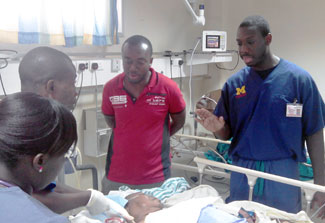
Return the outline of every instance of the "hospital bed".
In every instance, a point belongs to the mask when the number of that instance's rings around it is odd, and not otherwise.
[[[191,188],[176,194],[166,201],[174,204],[160,211],[149,214],[146,219],[146,223],[174,222],[181,223],[185,218],[187,223],[196,222],[202,208],[206,207],[208,205],[213,204],[216,208],[226,212],[235,216],[242,207],[248,210],[254,210],[261,222],[265,223],[268,222],[273,223],[282,221],[274,221],[269,219],[279,218],[286,219],[294,219],[298,221],[287,221],[290,222],[306,222],[310,223],[312,217],[317,216],[316,212],[312,213],[309,207],[314,194],[316,191],[325,192],[325,187],[287,178],[235,166],[223,163],[212,161],[197,155],[193,159],[197,166],[186,165],[172,162],[172,168],[177,168],[193,172],[197,172],[199,175],[199,186]],[[307,210],[294,214],[287,213],[252,201],[252,197],[253,187],[258,177],[300,187],[304,191],[307,202]],[[250,188],[249,199],[248,201],[238,201],[225,204],[220,194],[214,194],[213,191],[205,194],[205,197],[196,197],[188,194],[189,191],[200,189],[201,187],[206,188],[202,181],[204,175],[221,176],[221,177],[230,178],[229,171],[235,171],[246,174],[248,179],[248,183]],[[183,138],[200,141],[208,141],[220,143],[220,142],[230,144],[230,141],[224,141],[212,138],[177,134],[178,139]],[[174,202],[177,196],[182,201],[178,202]],[[158,193],[162,194],[166,194],[166,191]],[[208,167],[214,167],[209,169]],[[180,188],[179,186],[174,188]]]
[[[213,175],[230,178],[230,174],[229,171],[234,171],[245,174],[247,177],[250,190],[249,191],[249,201],[253,200],[252,199],[253,193],[253,189],[256,182],[257,178],[262,178],[291,185],[299,187],[304,191],[305,198],[307,202],[306,213],[311,216],[310,210],[310,206],[314,193],[318,191],[325,193],[325,187],[323,186],[316,185],[311,182],[306,182],[287,178],[254,170],[249,169],[236,166],[225,163],[209,160],[201,156],[195,156],[193,160],[196,163],[197,167],[182,164],[178,163],[172,163],[172,167],[185,170],[199,173],[199,182],[201,185],[204,174]],[[210,141],[212,142],[230,144],[230,141],[225,141],[207,137],[192,136],[192,135],[177,134],[176,137],[181,138],[186,138],[201,141]],[[212,169],[207,167],[214,167]]]
[[[238,213],[242,208],[249,212],[253,212],[258,220],[254,222],[273,223],[283,222],[298,223],[312,223],[306,212],[302,211],[296,214],[292,214],[251,201],[236,201],[226,204],[215,189],[208,185],[199,185],[199,186],[177,193],[166,199],[164,203],[166,208],[159,211],[148,214],[145,219],[144,223],[180,223],[184,222],[188,223],[207,222],[205,221],[200,221],[202,210],[208,207],[212,207],[217,210],[217,217],[218,221],[207,221],[217,223],[221,222],[223,223],[234,222],[247,222],[245,221],[225,221],[219,220],[225,217],[238,218]],[[309,185],[304,185],[308,183],[304,183],[299,186],[315,191],[324,191],[325,187],[316,186],[311,184]],[[240,170],[249,175],[263,177],[274,180],[280,180],[275,178],[271,178],[270,174],[259,175],[259,173],[254,173],[254,171]],[[215,162],[211,161],[206,163],[207,160],[200,158],[195,158],[195,161],[200,165],[210,165],[214,166]],[[100,222],[96,217],[87,223],[100,223],[105,222],[105,215]],[[85,223],[84,218],[80,221],[72,221],[72,223]],[[236,171],[236,168],[227,167],[229,170]],[[289,180],[287,183],[292,184],[297,183]],[[225,168],[225,166],[220,166],[221,168]],[[127,191],[123,191],[123,192],[130,193]]]
[[[189,223],[205,223],[209,222],[218,223],[236,223],[240,222],[245,223],[249,222],[242,218],[239,214],[243,209],[247,213],[254,213],[254,217],[255,221],[250,221],[256,223],[276,223],[280,222],[297,223],[312,223],[312,222],[306,213],[302,211],[296,214],[292,214],[251,201],[236,201],[226,204],[216,190],[212,187],[208,185],[200,185],[175,194],[165,199],[163,203],[165,207],[159,211],[149,213],[141,223]],[[75,217],[70,219],[72,223],[106,223],[107,218],[111,218],[104,215],[96,216],[90,216],[88,212],[83,211]],[[202,218],[202,210],[206,210],[204,209],[209,208],[217,212],[212,221],[204,221],[207,219]],[[121,193],[130,193],[127,191],[121,191]]]

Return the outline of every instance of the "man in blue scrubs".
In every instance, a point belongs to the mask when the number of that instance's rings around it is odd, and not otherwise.
[[[311,159],[314,172],[314,184],[325,185],[324,178],[324,149],[323,130],[325,123],[325,105],[311,76],[306,71],[294,64],[278,57],[271,53],[270,46],[272,39],[268,23],[262,16],[249,16],[242,21],[237,32],[237,40],[240,56],[247,66],[229,78],[223,87],[221,97],[213,114],[204,109],[197,109],[198,121],[208,130],[213,132],[217,138],[226,140],[233,137],[229,152],[235,165],[295,179],[299,178],[298,163],[306,161],[306,156],[304,146],[306,141],[309,155]],[[271,181],[258,179],[254,189],[253,200],[288,212],[296,213],[301,210],[301,192],[299,188]],[[237,200],[247,200],[249,191],[246,176],[232,171],[230,185],[230,195],[226,202]],[[325,201],[325,194],[317,192],[314,196],[313,203],[321,206]],[[325,207],[320,213],[323,218],[325,212]]]

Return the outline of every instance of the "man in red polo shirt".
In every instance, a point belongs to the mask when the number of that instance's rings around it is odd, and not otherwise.
[[[152,59],[152,45],[148,39],[138,34],[127,39],[122,46],[123,72],[105,84],[103,94],[102,111],[105,116],[106,122],[113,130],[109,145],[106,166],[106,173],[102,182],[102,189],[104,194],[117,189],[122,185],[126,185],[132,188],[138,189],[156,187],[161,185],[163,181],[170,177],[170,149],[169,138],[183,126],[185,121],[185,102],[180,90],[175,82],[151,68]]]

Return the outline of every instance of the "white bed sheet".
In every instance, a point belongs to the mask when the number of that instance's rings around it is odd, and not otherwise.
[[[257,217],[257,223],[276,223],[276,219],[288,220],[288,221],[296,223],[312,223],[305,211],[302,211],[296,214],[292,214],[251,201],[234,201],[226,205],[215,189],[208,185],[201,185],[175,195],[165,200],[164,204],[167,208],[156,212],[151,213],[145,218],[145,223],[197,223],[202,209],[203,208],[211,204],[223,212],[234,216],[238,216],[239,208],[243,208],[248,211],[253,211]],[[97,223],[102,222],[92,218],[87,211],[83,211],[74,217],[70,217],[70,221],[73,223]]]

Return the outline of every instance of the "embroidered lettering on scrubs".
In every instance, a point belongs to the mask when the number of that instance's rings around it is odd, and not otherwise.
[[[303,105],[298,103],[297,102],[297,98],[296,100],[295,98],[293,103],[288,103],[286,107],[286,117],[302,117],[302,113]]]

